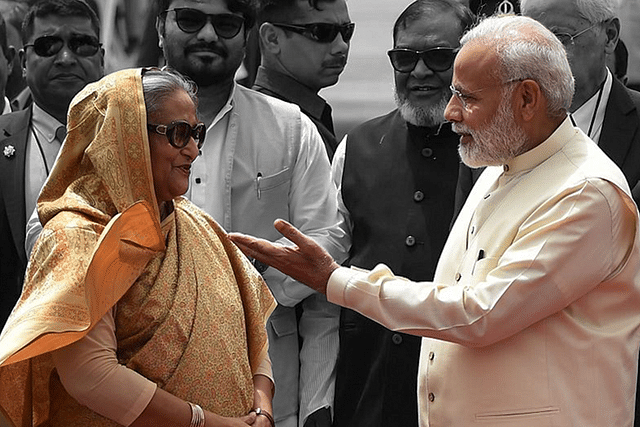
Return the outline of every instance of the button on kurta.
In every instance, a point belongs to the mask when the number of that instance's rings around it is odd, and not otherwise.
[[[456,283],[458,280],[459,282],[461,278],[461,274],[459,272],[457,274],[456,272],[455,278]]]
[[[406,237],[405,242],[406,246],[411,247],[415,245],[416,244],[416,240],[415,237],[410,235]]]
[[[397,334],[393,334],[392,338],[392,342],[397,345],[401,344],[403,340],[403,339],[401,335],[396,333]]]
[[[421,153],[423,157],[428,158],[432,157],[433,153],[433,150],[430,148],[426,147],[421,150]]]
[[[429,356],[429,360],[432,361],[433,361],[435,357],[435,353],[434,352],[430,352],[428,358]]]
[[[430,402],[434,402],[435,398],[435,397],[434,393],[429,393],[428,398]]]
[[[424,200],[425,196],[423,192],[418,190],[418,191],[415,192],[413,196],[414,201],[419,202],[423,200]]]

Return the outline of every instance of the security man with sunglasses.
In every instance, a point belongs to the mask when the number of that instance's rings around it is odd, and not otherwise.
[[[51,170],[66,133],[67,111],[72,98],[88,83],[98,80],[103,75],[104,53],[99,40],[100,26],[96,13],[83,0],[40,0],[31,7],[24,18],[22,29],[23,48],[19,53],[19,59],[34,101],[28,108],[0,117],[0,219],[0,327],[4,323],[20,294],[28,256],[25,250],[25,232],[27,221],[34,211],[40,190]]]
[[[199,157],[192,165],[190,187],[186,196],[210,215],[228,231],[242,231],[275,241],[280,237],[273,227],[273,220],[284,217],[293,222],[339,259],[345,260],[348,242],[337,225],[340,219],[336,202],[336,190],[331,181],[329,160],[321,137],[313,123],[297,106],[238,85],[234,77],[244,58],[247,35],[256,20],[252,0],[160,0],[156,25],[166,64],[194,80],[198,86],[198,117],[207,125],[206,140]],[[275,386],[273,408],[260,408],[261,412],[272,414],[277,427],[300,427],[312,412],[331,404],[332,375],[331,362],[337,355],[337,329],[339,309],[306,287],[272,268],[256,264],[279,304],[266,324]],[[257,416],[258,422],[268,425],[267,416]],[[329,398],[307,399],[315,394]],[[295,306],[300,304],[302,311],[297,313]]]
[[[473,14],[457,0],[418,0],[408,6],[397,19],[393,29],[394,48],[387,53],[394,71],[396,109],[385,115],[371,120],[350,131],[339,146],[333,161],[334,180],[341,196],[339,204],[347,234],[351,235],[352,245],[346,265],[371,269],[381,261],[411,280],[431,280],[452,219],[459,171],[458,138],[444,118],[444,110],[451,95],[452,68],[462,34],[473,22]],[[419,337],[392,331],[352,310],[342,308],[340,327],[340,347],[337,368],[334,427],[384,427],[393,426],[414,427],[419,424],[416,393],[420,343]]]
[[[258,69],[254,89],[296,104],[311,118],[323,138],[329,159],[333,158],[337,144],[330,105],[317,93],[322,89],[336,84],[346,65],[350,41],[354,33],[355,24],[350,21],[346,0],[259,0],[258,17],[261,57],[261,65]]]

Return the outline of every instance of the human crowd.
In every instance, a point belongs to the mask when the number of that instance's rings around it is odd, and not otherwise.
[[[351,20],[348,0],[153,0],[148,20],[128,14],[129,25],[147,28],[137,62],[112,72],[104,32],[106,1],[70,0],[0,1],[0,427],[47,426],[467,427],[477,425],[513,427],[640,427],[640,405],[637,400],[640,323],[640,95],[628,81],[628,51],[622,39],[618,0],[523,0],[517,1],[414,0],[395,19],[388,59],[393,69],[395,110],[336,135],[332,108],[319,92],[340,82],[359,23]]]

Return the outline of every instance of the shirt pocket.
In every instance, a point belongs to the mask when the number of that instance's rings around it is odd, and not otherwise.
[[[492,270],[498,265],[499,257],[484,257],[486,258],[478,259],[474,264],[472,270],[472,282],[475,284],[485,281],[488,274]]]
[[[275,193],[288,193],[290,186],[290,182],[292,174],[290,169],[287,166],[286,168],[274,174],[266,176],[258,176],[255,181],[256,190],[258,198],[266,197],[270,197]]]
[[[551,417],[560,413],[560,409],[557,407],[541,407],[537,408],[517,409],[512,410],[498,411],[476,414],[475,419],[477,423],[489,423],[515,421],[545,417]]]

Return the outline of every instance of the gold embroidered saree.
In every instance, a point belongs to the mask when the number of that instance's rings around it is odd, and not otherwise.
[[[114,305],[118,361],[148,378],[172,394],[224,416],[244,416],[253,405],[253,375],[267,352],[265,321],[276,304],[260,276],[212,219],[184,198],[174,199],[174,211],[160,224],[151,171],[145,107],[141,81],[142,70],[118,71],[87,87],[74,98],[69,111],[67,140],[39,199],[38,212],[44,228],[31,257],[21,297],[0,336],[0,405],[17,426],[37,425],[96,426],[117,424],[78,404],[62,387],[49,352],[82,338]]]

